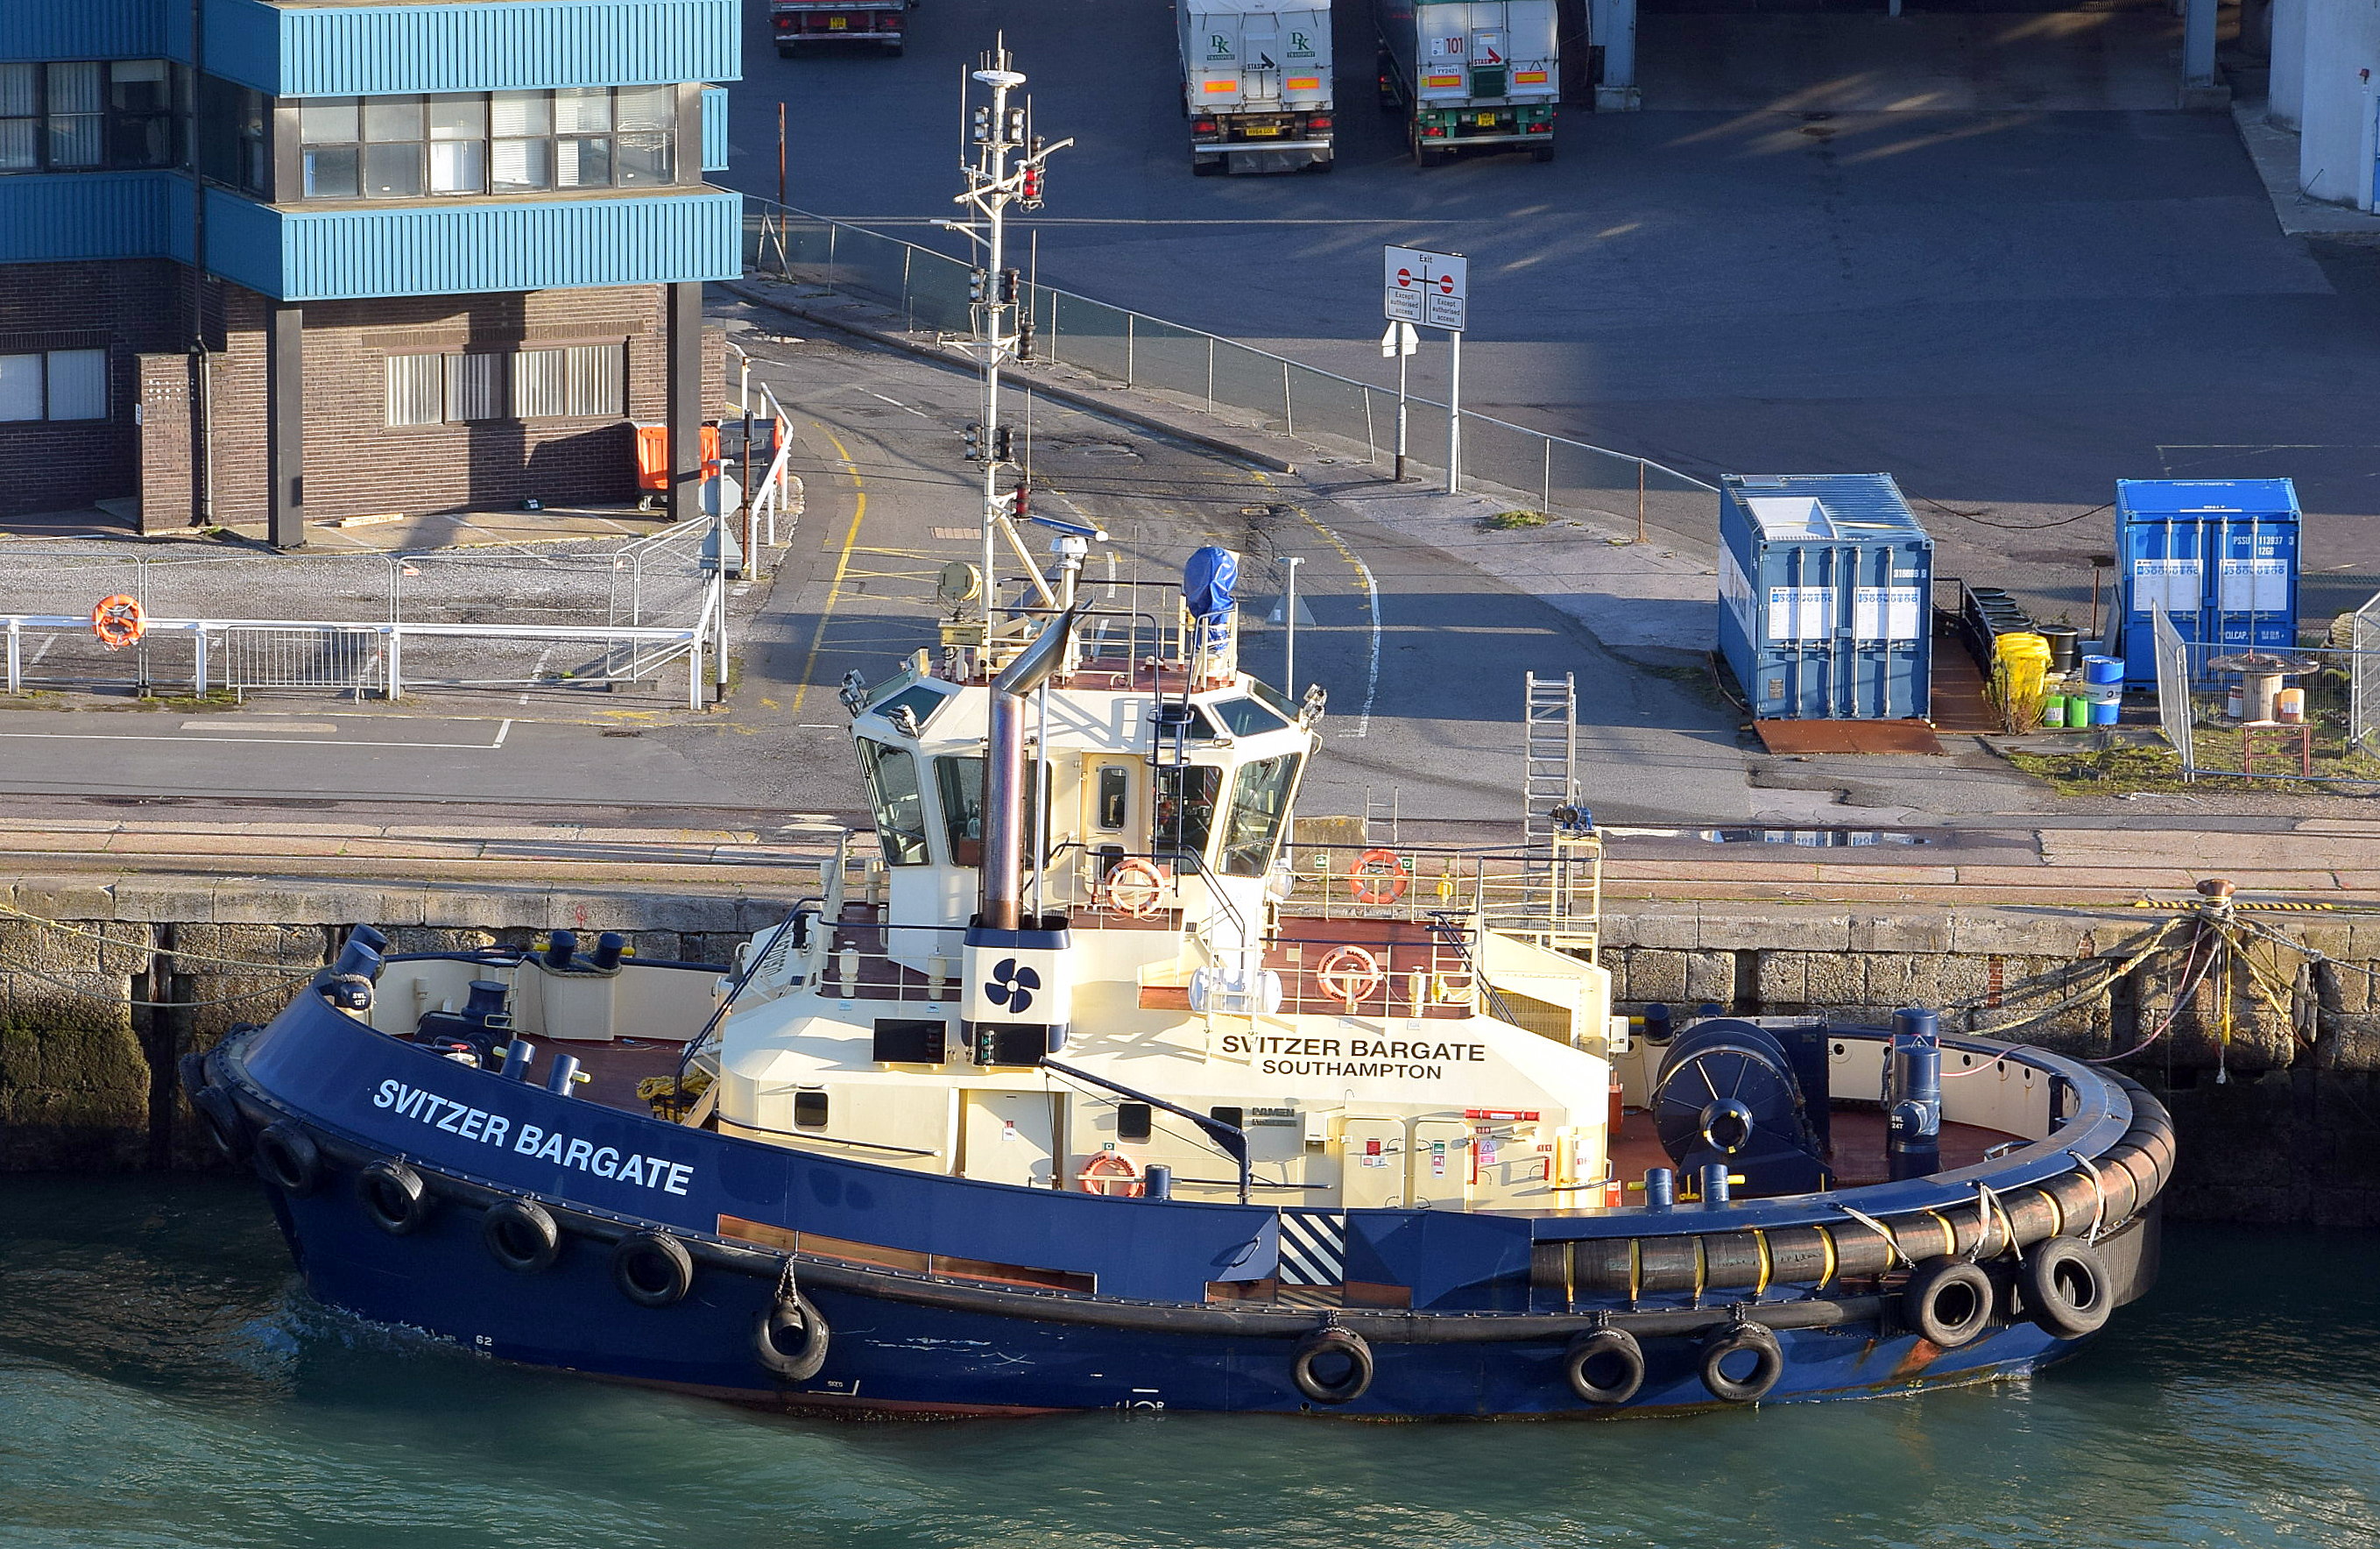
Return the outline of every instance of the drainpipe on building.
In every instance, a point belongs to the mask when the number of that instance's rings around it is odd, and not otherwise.
[[[193,210],[191,350],[196,360],[197,382],[192,399],[196,422],[194,428],[200,475],[193,525],[214,526],[214,468],[212,452],[212,359],[206,344],[204,310],[207,253],[204,197],[198,172],[198,106],[205,67],[203,0],[191,0],[191,143]]]

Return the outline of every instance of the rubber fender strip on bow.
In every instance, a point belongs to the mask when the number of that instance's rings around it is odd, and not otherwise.
[[[1915,1261],[1904,1250],[1893,1230],[1883,1222],[1850,1205],[1839,1203],[1838,1207],[1849,1217],[1876,1232],[1885,1243],[1890,1255],[1888,1262],[1896,1262],[1900,1267],[1914,1267]]]

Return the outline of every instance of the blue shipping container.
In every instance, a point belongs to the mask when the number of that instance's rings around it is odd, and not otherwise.
[[[1726,475],[1721,480],[1719,647],[1759,718],[1923,719],[1930,707],[1932,543],[1888,474]]]
[[[2115,551],[2119,574],[2117,619],[2127,685],[2151,685],[2155,681],[2153,620],[2155,610],[2165,609],[2183,641],[2240,651],[2255,648],[2288,652],[2297,645],[2301,516],[2291,480],[2131,480],[2117,482]]]

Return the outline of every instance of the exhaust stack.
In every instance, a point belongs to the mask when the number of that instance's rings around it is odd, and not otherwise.
[[[1026,804],[1024,698],[1049,679],[1066,657],[1077,610],[1072,606],[1053,619],[993,681],[984,787],[984,838],[978,923],[1002,932],[1020,929],[1023,899],[1023,857],[1031,823]]]

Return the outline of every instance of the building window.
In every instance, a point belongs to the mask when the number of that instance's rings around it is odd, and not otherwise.
[[[177,100],[179,71],[164,60],[0,63],[0,173],[170,167],[179,165]]]
[[[269,100],[262,92],[209,76],[200,76],[197,87],[198,106],[196,134],[198,167],[201,175],[212,181],[262,199],[272,198]]]
[[[435,354],[388,356],[386,363],[386,422],[391,426],[435,424],[444,421],[443,356]]]
[[[341,199],[535,193],[552,189],[667,185],[674,181],[676,88],[655,86],[305,100],[300,114],[305,199]]]
[[[0,355],[0,421],[92,421],[108,419],[108,352],[103,348]]]
[[[617,343],[531,349],[512,353],[481,352],[387,356],[386,361],[386,421],[395,426],[571,417],[619,418],[625,413],[626,350]]]

